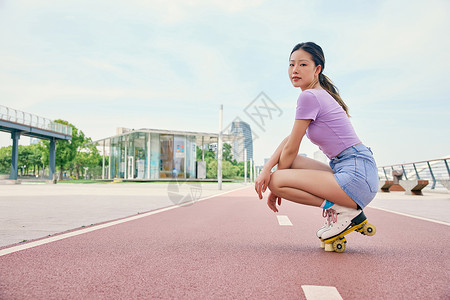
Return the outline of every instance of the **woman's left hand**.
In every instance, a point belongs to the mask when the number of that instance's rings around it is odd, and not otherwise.
[[[263,194],[266,190],[269,184],[271,177],[270,171],[265,171],[267,170],[263,169],[256,179],[255,182],[255,190],[257,193],[259,197],[259,199],[263,199]]]
[[[276,195],[272,192],[271,191],[268,197],[267,204],[272,211],[277,212],[278,212],[278,210],[276,206],[277,201],[278,202],[278,206],[282,205],[281,204],[281,197],[280,197]]]

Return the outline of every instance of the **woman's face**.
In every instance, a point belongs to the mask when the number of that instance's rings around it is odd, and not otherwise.
[[[317,66],[316,67],[311,55],[307,52],[301,49],[300,49],[293,52],[290,58],[288,71],[290,79],[294,87],[301,87],[302,91],[308,88],[315,79],[319,75],[321,67],[320,65]]]

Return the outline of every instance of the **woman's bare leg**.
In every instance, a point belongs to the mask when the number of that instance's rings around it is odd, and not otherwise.
[[[294,160],[291,166],[291,169],[303,169],[320,170],[329,172],[334,173],[330,166],[326,164],[310,158],[299,155],[294,159]]]
[[[283,169],[275,171],[271,176],[269,188],[273,193],[283,198],[297,203],[319,207],[323,203],[324,199],[328,200],[339,205],[356,209],[357,205],[342,189],[337,182],[332,171],[327,170],[307,169],[300,168],[300,169],[293,168],[291,169]],[[297,163],[303,162],[303,164],[297,164],[292,166],[307,166],[311,161],[304,160],[302,161],[298,160]],[[314,166],[321,166],[316,164]]]

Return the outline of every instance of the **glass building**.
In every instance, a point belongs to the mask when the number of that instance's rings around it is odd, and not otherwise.
[[[108,179],[119,178],[137,180],[170,179],[188,179],[197,178],[197,146],[204,150],[210,144],[218,142],[219,134],[194,132],[161,130],[159,129],[146,129],[132,130],[124,128],[118,128],[115,136],[102,139],[93,142],[103,155],[103,162],[102,179]],[[243,137],[227,134],[223,134],[223,141],[232,144]],[[105,162],[107,155],[109,160],[108,167]]]
[[[233,147],[233,156],[236,161],[240,162],[244,161],[244,149],[246,150],[247,160],[253,160],[253,143],[251,127],[248,123],[240,121],[234,121],[231,125],[230,133],[237,138],[233,142],[232,149]],[[243,137],[243,139],[238,139],[238,137]]]

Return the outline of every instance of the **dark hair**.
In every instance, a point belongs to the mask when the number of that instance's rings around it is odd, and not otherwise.
[[[344,110],[349,117],[348,107],[341,98],[337,88],[327,76],[322,73],[325,67],[325,59],[324,54],[322,48],[318,45],[312,42],[306,42],[304,43],[300,43],[295,46],[291,52],[290,57],[292,53],[300,49],[306,51],[311,55],[314,62],[316,66],[319,65],[321,66],[321,70],[319,74],[319,83],[340,105]]]

